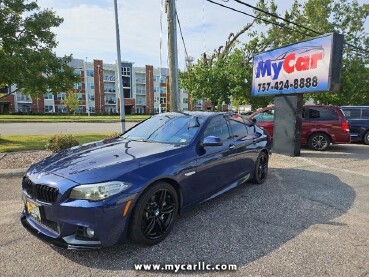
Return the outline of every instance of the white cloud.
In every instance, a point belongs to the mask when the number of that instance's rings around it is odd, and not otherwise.
[[[53,8],[57,14],[64,18],[64,23],[55,30],[59,44],[56,51],[59,56],[72,53],[75,58],[101,59],[112,64],[116,58],[115,28],[114,19],[113,0],[37,0],[42,8]],[[187,48],[188,54],[198,59],[205,49],[210,52],[224,44],[230,32],[236,32],[252,20],[252,18],[214,5],[203,0],[176,0],[177,8]],[[135,62],[138,67],[147,64],[159,66],[160,48],[160,0],[142,0],[136,1],[118,0],[122,57],[122,60]],[[162,56],[163,66],[167,66],[167,33],[166,14],[163,13],[163,41]],[[234,3],[234,1],[224,2],[217,0],[218,2],[252,14],[252,9]],[[182,69],[184,65],[184,54],[183,45],[178,31],[179,64]],[[282,10],[289,6],[284,0],[276,0]],[[258,0],[246,1],[254,6]],[[203,3],[205,3],[205,20],[203,20]],[[248,35],[244,34],[241,40],[246,41]],[[203,30],[205,25],[205,40]]]
[[[116,49],[113,1],[69,1],[39,0],[38,2],[42,8],[53,8],[58,15],[64,18],[64,22],[60,27],[55,29],[59,43],[56,51],[58,55],[71,54],[76,58],[101,59],[112,64],[116,58]],[[134,62],[140,66],[147,64],[159,66],[160,56],[160,0],[125,1],[118,1],[120,28],[122,59]],[[205,23],[205,42],[207,51],[211,51],[224,43],[230,32],[235,32],[251,20],[248,17],[231,12],[205,2],[205,22],[203,16],[202,0],[177,0],[177,8],[187,48],[188,54],[197,58],[205,51],[203,27]],[[162,35],[163,41],[162,56],[163,66],[167,65],[167,31],[166,16],[164,12]],[[179,64],[182,68],[184,64],[184,54],[183,45],[178,31]]]

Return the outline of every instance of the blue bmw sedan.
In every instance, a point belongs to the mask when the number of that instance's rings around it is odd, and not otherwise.
[[[91,249],[110,246],[129,239],[138,243],[150,245],[160,242],[169,234],[178,215],[188,207],[212,198],[250,180],[260,185],[267,179],[269,157],[271,153],[271,143],[267,133],[238,114],[227,113],[191,112],[189,113],[166,113],[157,115],[137,125],[118,137],[71,148],[57,153],[30,167],[22,182],[22,195],[24,206],[20,221],[28,231],[43,240],[54,245],[70,249]]]

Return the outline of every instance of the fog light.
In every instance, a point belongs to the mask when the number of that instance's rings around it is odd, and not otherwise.
[[[86,228],[86,233],[89,238],[93,238],[95,234],[95,231],[94,230],[90,228]]]

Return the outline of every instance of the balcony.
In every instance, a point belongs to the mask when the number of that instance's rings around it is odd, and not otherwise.
[[[17,99],[17,102],[30,103],[32,103],[32,99],[30,97],[23,95],[18,95],[16,99]]]
[[[104,88],[104,93],[111,94],[115,94],[116,92],[115,88]]]
[[[136,105],[141,106],[146,106],[146,101],[136,101]]]
[[[142,84],[146,84],[146,79],[144,78],[136,78],[136,83]]]
[[[115,76],[113,76],[105,75],[104,78],[104,82],[115,82]]]
[[[137,89],[136,92],[136,94],[145,95],[146,95],[146,90],[142,89]]]
[[[105,101],[105,105],[116,105],[116,100],[110,99],[106,100]]]

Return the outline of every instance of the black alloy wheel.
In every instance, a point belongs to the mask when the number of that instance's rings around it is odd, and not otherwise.
[[[171,185],[161,182],[154,185],[146,191],[143,194],[138,201],[134,209],[132,221],[131,236],[134,241],[148,245],[153,245],[163,240],[169,233],[178,214],[178,198],[175,190]]]
[[[254,175],[252,181],[252,182],[256,184],[260,184],[264,183],[267,177],[268,171],[268,165],[269,157],[267,153],[263,151],[261,151],[256,161],[255,166]]]
[[[331,142],[329,137],[326,134],[322,133],[316,133],[311,135],[308,141],[308,144],[311,149],[318,151],[323,151],[328,149],[330,145]]]

